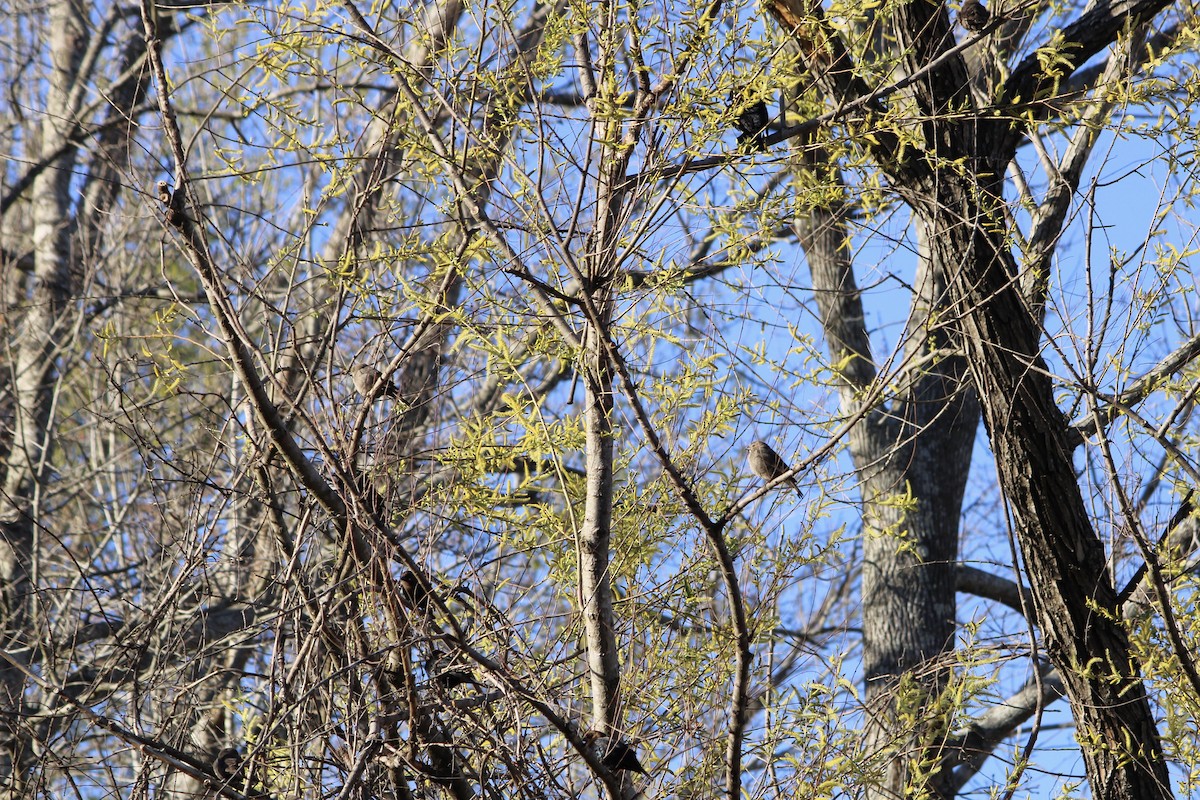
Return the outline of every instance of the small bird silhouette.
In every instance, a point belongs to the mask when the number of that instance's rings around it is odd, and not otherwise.
[[[583,740],[595,752],[604,766],[613,771],[623,770],[641,774],[647,774],[639,760],[635,750],[627,743],[615,737],[605,736],[594,730],[587,730],[583,736]]]
[[[449,654],[445,653],[439,649],[433,649],[426,663],[426,670],[431,680],[447,690],[468,683],[475,684],[476,680],[471,671]]]
[[[422,612],[427,611],[429,599],[426,590],[422,587],[414,573],[406,570],[398,580],[401,602],[409,609]]]
[[[754,149],[761,152],[766,150],[766,144],[764,140],[765,131],[769,123],[769,114],[765,103],[761,98],[747,105],[743,104],[736,90],[731,90],[728,97],[728,107],[737,114],[733,125],[740,131],[737,144],[741,146],[748,141],[752,143]]]
[[[350,373],[354,387],[358,393],[368,400],[373,400],[377,397],[388,397],[398,400],[403,396],[400,390],[391,380],[381,384],[382,378],[380,371],[370,364],[356,364],[350,369]]]
[[[755,475],[769,482],[789,471],[790,467],[767,443],[757,439],[750,444],[747,451],[749,466]],[[794,477],[789,477],[785,482],[795,490],[798,496],[802,497],[802,493]]]
[[[219,751],[213,761],[212,766],[215,775],[220,779],[227,782],[238,773],[242,765],[242,758],[239,751],[232,747],[226,747]]]
[[[964,0],[959,10],[957,18],[959,22],[966,30],[978,33],[985,29],[990,21],[990,11],[978,0]]]

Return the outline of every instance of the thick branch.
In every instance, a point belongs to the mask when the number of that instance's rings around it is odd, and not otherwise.
[[[851,414],[869,385],[875,380],[877,372],[866,327],[860,292],[857,285],[851,260],[851,237],[845,221],[848,212],[843,200],[797,215],[793,223],[812,275],[814,295],[817,302],[830,358],[838,374],[842,409]],[[805,172],[815,172],[821,184],[841,190],[844,185],[840,169],[826,162],[823,152],[804,152]]]
[[[960,564],[956,571],[956,590],[1000,603],[1024,615],[1027,609],[1032,607],[1032,596],[1027,588],[1009,579],[966,564]]]
[[[1029,55],[1011,74],[1004,87],[998,104],[1001,108],[1017,104],[1026,104],[1032,111],[1033,119],[1043,119],[1052,111],[1052,106],[1045,102],[1064,79],[1068,79],[1082,65],[1103,49],[1115,42],[1122,32],[1148,20],[1172,4],[1171,0],[1113,0],[1113,2],[1096,4],[1076,20],[1061,30],[1053,59],[1045,59],[1044,47]],[[1009,141],[1000,144],[1000,151],[1007,151],[1015,142],[1030,119],[1023,116],[1024,123],[1017,121],[1000,123],[1009,127]]]

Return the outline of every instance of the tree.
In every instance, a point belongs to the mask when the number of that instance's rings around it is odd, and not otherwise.
[[[1190,171],[1174,174],[1132,248],[1134,219],[1108,219],[1107,182],[1133,196],[1143,173],[1187,164],[1194,57],[1191,13],[1143,0],[1073,8],[995,4],[982,31],[957,31],[944,3],[687,5],[432,2],[419,11],[388,4],[87,6],[69,0],[10,13],[3,197],[3,455],[0,769],[8,796],[107,796],[129,785],[171,796],[487,797],[663,794],[953,797],[972,789],[1053,791],[1025,766],[1070,775],[1039,727],[1042,713],[1064,695],[1093,797],[1158,798],[1191,791],[1200,680],[1190,655],[1198,623],[1190,602],[1197,377]],[[764,101],[778,108],[759,148],[735,144],[739,113]],[[749,474],[743,447],[762,437],[792,466],[769,482]],[[1161,148],[1122,175],[1133,134]],[[628,744],[650,775],[614,768]],[[1010,768],[995,752],[1010,739],[1021,752]]]

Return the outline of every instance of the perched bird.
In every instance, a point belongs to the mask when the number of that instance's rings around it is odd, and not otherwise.
[[[409,609],[423,612],[428,609],[428,596],[426,591],[421,585],[414,573],[406,570],[398,580],[401,602]]]
[[[747,141],[751,142],[755,150],[762,151],[766,149],[764,137],[769,121],[768,111],[765,103],[761,98],[747,105],[742,104],[735,90],[731,90],[728,97],[729,108],[737,113],[734,124],[740,132],[737,145],[741,146]]]
[[[164,180],[159,180],[156,185],[158,198],[165,206],[165,216],[168,224],[180,228],[186,218],[183,212],[184,198],[182,191],[178,190],[172,191],[170,184]]]
[[[641,774],[647,774],[639,760],[635,751],[629,744],[615,737],[605,736],[594,730],[587,730],[583,736],[583,740],[597,755],[603,765],[612,771],[624,770]]]
[[[238,773],[242,765],[242,758],[238,750],[232,747],[226,747],[219,751],[213,761],[212,766],[215,775],[220,779],[227,782]]]
[[[978,0],[963,0],[957,18],[959,22],[966,30],[978,33],[985,29],[990,21],[990,11]]]
[[[447,690],[468,683],[475,684],[476,680],[473,674],[462,664],[457,662],[453,656],[445,653],[439,649],[433,649],[426,663],[426,670],[430,680]]]
[[[370,364],[357,364],[349,369],[353,384],[360,395],[369,400],[373,400],[377,397],[388,397],[399,400],[403,397],[400,390],[391,379],[381,385],[382,377],[380,371]],[[376,386],[380,387],[373,392]]]
[[[760,440],[755,440],[748,447],[748,462],[753,474],[769,482],[790,470],[790,466],[768,444]],[[801,491],[794,477],[789,477],[785,482],[795,490],[798,496],[802,497]]]

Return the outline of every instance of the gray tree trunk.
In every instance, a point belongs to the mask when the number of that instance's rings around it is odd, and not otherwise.
[[[864,528],[862,598],[864,679],[869,708],[866,752],[886,761],[884,778],[868,793],[886,799],[904,794],[914,762],[933,763],[947,733],[946,721],[933,715],[920,730],[898,731],[894,714],[902,676],[918,674],[922,677],[904,689],[906,705],[916,700],[931,708],[943,686],[944,669],[936,666],[940,656],[953,647],[955,627],[955,580],[959,519],[978,416],[974,395],[964,377],[964,361],[954,356],[931,365],[930,352],[947,345],[930,330],[931,318],[947,305],[946,288],[923,236],[916,287],[898,382],[903,388],[895,398],[881,398],[873,382],[879,369],[872,359],[860,297],[854,278],[844,204],[833,204],[796,217],[794,224],[809,265],[831,361],[844,365],[840,393],[842,414],[862,417],[849,434],[850,449],[861,483]],[[820,155],[808,155],[806,168],[820,172],[820,181],[841,185],[841,176],[824,164]],[[910,492],[916,507],[910,509],[890,500]]]
[[[6,377],[14,400],[13,441],[7,457],[0,506],[0,645],[15,659],[28,663],[35,643],[31,617],[35,600],[30,581],[40,515],[39,490],[45,477],[45,458],[54,438],[48,423],[55,385],[55,359],[61,340],[68,336],[74,320],[69,310],[79,268],[73,249],[75,228],[72,221],[71,183],[74,177],[77,149],[69,144],[79,99],[77,74],[87,44],[85,12],[80,3],[58,2],[51,7],[49,24],[52,67],[41,131],[41,154],[52,163],[36,177],[31,188],[34,266],[31,283],[25,293],[21,322],[11,326],[12,372]],[[28,735],[20,721],[27,715],[24,674],[6,661],[0,665],[0,774],[13,776],[4,785],[2,797],[26,797],[24,775],[33,755]]]
[[[1170,797],[1170,784],[1149,703],[1115,606],[1115,594],[1104,568],[1104,548],[1092,529],[1072,469],[1066,422],[1054,404],[1048,372],[1038,353],[1039,321],[1019,293],[1018,271],[1004,239],[1007,221],[979,198],[1002,197],[1001,176],[1014,156],[1020,126],[976,119],[958,112],[975,104],[963,59],[939,58],[954,41],[944,7],[910,2],[897,8],[892,18],[903,75],[924,75],[895,100],[921,118],[921,148],[905,147],[886,132],[869,147],[928,233],[908,334],[914,337],[908,356],[955,344],[960,352],[930,370],[917,370],[881,428],[896,428],[878,444],[851,446],[864,479],[865,558],[862,593],[870,752],[891,755],[878,796],[906,794],[907,766],[936,767],[938,738],[949,736],[933,702],[940,687],[936,656],[950,645],[958,514],[977,410],[962,381],[967,364],[988,425],[1005,495],[1011,503],[1041,628],[1073,705],[1094,796],[1115,799]],[[852,56],[807,3],[777,0],[767,7],[794,37],[810,71],[836,104],[864,99],[871,92],[853,72]],[[818,295],[847,298],[854,290],[847,266],[835,263],[845,235],[823,243],[813,234],[836,227],[836,215],[824,210],[828,219],[814,218],[806,245]],[[1095,10],[1069,31],[1079,39],[1076,66],[1114,38],[1125,21],[1158,11],[1162,3],[1145,2]],[[1017,70],[1006,88],[1012,97],[1029,97],[1051,79],[1031,57]],[[900,521],[890,509],[875,513],[870,499],[910,486],[917,510]],[[839,361],[838,343],[864,341],[861,333],[840,328],[827,299],[820,310],[835,361]],[[926,724],[915,735],[890,717],[893,687]],[[876,531],[908,531],[912,552],[887,546]],[[939,778],[922,787],[936,793],[951,784]],[[948,321],[940,331],[921,331],[934,318]],[[859,450],[876,451],[877,461],[861,462]],[[864,388],[847,380],[846,392]]]

